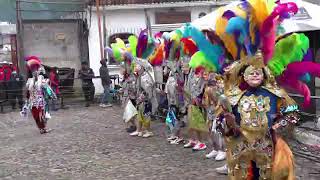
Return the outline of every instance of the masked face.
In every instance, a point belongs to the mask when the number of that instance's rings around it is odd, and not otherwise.
[[[217,83],[217,87],[220,89],[224,89],[224,81],[222,80],[218,80]]]
[[[257,87],[261,85],[264,79],[264,77],[263,70],[260,68],[254,68],[250,66],[250,67],[247,68],[244,74],[244,79],[250,87]]]
[[[137,65],[135,70],[138,75],[142,75],[144,72],[144,68],[142,66],[138,65]]]
[[[39,71],[33,71],[32,74],[34,77],[38,77],[39,73]]]
[[[208,80],[210,83],[211,84],[215,84],[215,74],[213,73],[209,73],[208,76]]]
[[[204,72],[203,75],[204,80],[207,81],[209,80],[209,74],[206,72]]]

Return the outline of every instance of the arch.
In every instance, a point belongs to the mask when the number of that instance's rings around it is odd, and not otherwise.
[[[113,43],[117,42],[116,41],[116,38],[118,38],[122,39],[127,45],[129,36],[134,35],[133,33],[116,33],[114,34],[109,36],[109,40],[108,43],[109,41],[109,46]]]
[[[132,33],[128,33],[124,32],[126,33],[116,33],[109,36],[108,41],[109,39],[108,43],[110,47],[111,45],[111,44],[116,42],[116,38],[118,38],[122,39],[125,43],[126,44],[130,43],[128,42],[128,38],[132,35],[135,35]],[[111,65],[119,65],[119,62],[118,62],[114,59],[110,57],[107,57],[108,61],[108,64]]]
[[[202,13],[199,13],[198,18],[199,18],[203,17],[207,15],[208,14],[204,12],[200,12]]]

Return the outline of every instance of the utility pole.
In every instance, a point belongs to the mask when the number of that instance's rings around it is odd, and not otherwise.
[[[103,24],[102,22],[103,26],[103,47],[106,47],[107,45],[107,37],[106,39],[107,35],[106,22],[106,14],[105,7],[104,4],[102,10],[104,11],[102,12],[103,16]],[[108,57],[107,56],[104,52],[104,58]]]
[[[24,60],[23,43],[23,29],[22,18],[21,13],[20,0],[16,0],[16,21],[17,39],[17,54],[18,64],[17,62],[18,67],[18,71],[24,73],[25,71],[24,64]]]
[[[152,36],[152,32],[150,19],[149,15],[147,11],[147,9],[144,9],[145,16],[146,20],[146,26],[148,30],[149,36]]]
[[[104,51],[102,39],[102,34],[101,21],[100,6],[100,0],[96,0],[97,15],[98,19],[98,24],[99,36],[100,50],[101,58],[100,60],[104,58]]]

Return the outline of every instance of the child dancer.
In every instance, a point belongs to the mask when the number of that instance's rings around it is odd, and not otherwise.
[[[169,107],[168,110],[166,119],[166,123],[170,132],[169,133],[168,141],[172,141],[176,139],[177,137],[174,135],[173,131],[175,127],[177,118],[176,117],[177,113],[176,108],[177,110],[176,104],[177,106],[176,89],[177,82],[173,72],[171,71],[165,87],[165,93],[167,94],[168,106]]]
[[[138,117],[137,130],[129,135],[134,136],[145,137],[145,138],[153,136],[153,134],[150,127],[151,121],[152,107],[152,103],[151,101],[153,97],[154,80],[153,79],[149,72],[147,72],[145,68],[143,66],[137,65],[138,78],[137,82],[137,86],[139,97],[137,101],[138,113]]]
[[[187,118],[187,103],[185,102],[184,89],[185,80],[184,75],[184,61],[179,61],[177,64],[177,70],[175,74],[176,80],[177,81],[176,90],[177,104],[178,110],[177,114],[178,118],[178,123],[175,130],[175,135],[177,138],[172,142],[169,143],[174,144],[179,144],[184,142],[184,139],[182,133],[182,129],[186,126]]]
[[[190,139],[188,143],[183,146],[186,148],[191,148],[195,151],[201,150],[205,150],[207,146],[206,145],[205,143],[201,142],[203,133],[208,134],[208,128],[205,120],[203,114],[201,107],[202,107],[202,97],[205,83],[204,82],[204,77],[205,69],[202,67],[200,67],[195,70],[195,72],[192,71],[189,75],[188,86],[187,84],[191,97],[191,105],[189,105],[188,112],[188,121]]]
[[[135,132],[137,128],[136,127],[135,121],[137,113],[136,106],[137,105],[136,100],[136,79],[134,74],[132,73],[125,73],[124,76],[124,81],[122,85],[123,97],[123,104],[125,104],[126,105],[124,115],[124,119],[127,127],[126,130],[129,133]]]
[[[213,150],[208,154],[205,156],[208,158],[215,158],[216,161],[221,161],[225,159],[226,157],[223,135],[221,130],[223,117],[218,111],[220,111],[220,104],[218,98],[218,97],[222,95],[223,84],[221,84],[222,80],[219,76],[215,76],[213,73],[209,75],[208,85],[205,92],[205,103],[207,111],[207,119],[209,123],[210,132],[212,139]]]

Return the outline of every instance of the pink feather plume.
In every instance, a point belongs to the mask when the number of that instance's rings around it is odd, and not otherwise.
[[[311,101],[310,95],[311,95],[310,91],[307,85],[303,82],[299,80],[300,77],[307,73],[311,75],[316,77],[320,77],[320,64],[309,61],[305,61],[301,62],[295,62],[288,65],[287,68],[283,74],[279,79],[281,83],[282,84],[291,89],[304,96],[304,102],[303,107],[307,107],[310,105]]]
[[[282,75],[278,80],[282,86],[283,86],[290,90],[300,94],[304,96],[304,102],[302,106],[303,108],[307,108],[311,103],[311,94],[309,89],[307,85],[301,81],[295,78],[286,75]]]
[[[262,46],[261,48],[264,55],[264,61],[266,65],[271,58],[272,58],[274,50],[276,39],[276,31],[277,27],[284,17],[283,14],[287,13],[291,14],[295,14],[298,12],[298,8],[296,4],[294,3],[285,3],[283,4],[279,4],[273,11],[270,16],[269,15],[265,21],[264,21],[260,30],[261,38],[262,42]]]

